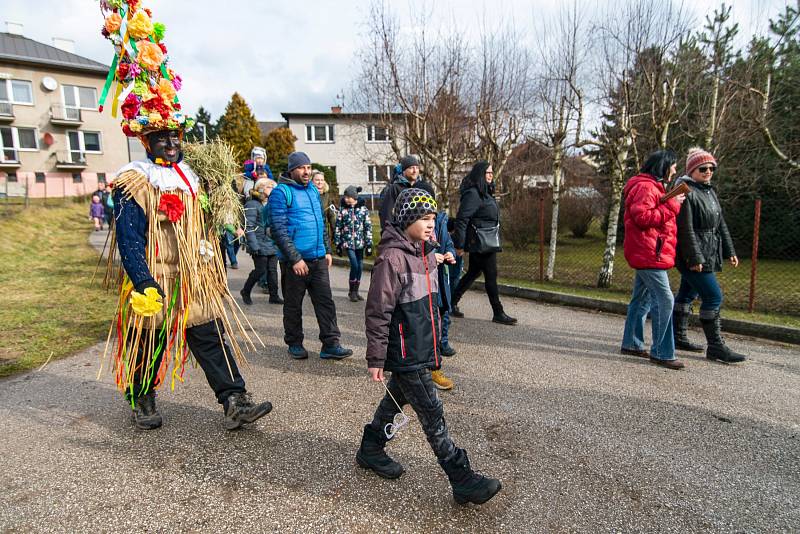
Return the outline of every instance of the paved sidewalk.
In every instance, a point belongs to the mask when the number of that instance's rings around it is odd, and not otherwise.
[[[281,309],[256,290],[248,315],[268,346],[250,355],[243,373],[255,397],[271,399],[276,409],[249,429],[228,434],[222,427],[222,413],[198,368],[190,370],[186,383],[159,395],[165,426],[153,432],[137,432],[108,372],[96,380],[102,344],[38,371],[0,381],[0,531],[128,531],[465,532],[698,532],[787,532],[800,530],[800,356],[798,348],[730,336],[731,344],[751,357],[743,366],[725,366],[688,354],[685,372],[669,371],[618,353],[623,321],[621,317],[506,299],[506,310],[521,320],[515,328],[494,325],[485,294],[469,293],[461,306],[468,318],[454,320],[452,336],[457,355],[444,361],[446,373],[456,381],[456,390],[442,393],[447,420],[457,444],[468,449],[475,468],[503,480],[504,491],[483,507],[455,506],[446,482],[414,416],[388,449],[408,470],[399,480],[385,481],[356,467],[354,457],[362,431],[383,392],[381,387],[366,380],[363,304],[346,301],[346,271],[336,268],[333,278],[343,342],[355,349],[355,357],[339,362],[289,359],[282,341]],[[317,330],[309,304],[305,318],[308,349],[318,351]],[[251,262],[240,254],[242,269],[230,272],[232,292],[237,296]]]

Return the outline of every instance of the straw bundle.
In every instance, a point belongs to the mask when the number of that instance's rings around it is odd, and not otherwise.
[[[183,146],[185,160],[201,181],[201,188],[207,193],[210,206],[211,219],[210,224],[217,229],[229,224],[236,225],[243,219],[243,212],[242,203],[237,192],[240,184],[233,185],[241,176],[232,148],[222,140],[215,140],[205,144],[187,144]]]

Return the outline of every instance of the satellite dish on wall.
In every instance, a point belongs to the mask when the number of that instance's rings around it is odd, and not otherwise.
[[[43,78],[41,83],[43,88],[47,91],[50,92],[54,91],[59,86],[55,79],[49,76]]]

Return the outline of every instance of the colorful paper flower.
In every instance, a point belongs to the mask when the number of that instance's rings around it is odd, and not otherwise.
[[[163,39],[166,29],[165,25],[159,22],[153,23],[153,34],[156,41],[159,42]]]
[[[121,107],[122,114],[124,118],[129,119],[134,119],[137,115],[141,106],[141,102],[139,98],[134,94],[130,93],[126,98]]]
[[[167,102],[171,102],[176,96],[176,91],[171,81],[163,77],[159,82],[158,88],[158,92],[162,99]]]
[[[177,194],[167,193],[161,196],[158,207],[158,210],[166,215],[169,221],[175,223],[181,218],[185,210],[185,205]]]
[[[130,73],[130,69],[131,63],[119,63],[117,70],[117,78],[120,80],[125,80]]]
[[[150,317],[160,312],[163,308],[163,300],[155,287],[147,287],[142,294],[133,290],[130,299],[131,306],[135,314],[145,317]]]
[[[161,49],[157,44],[147,41],[137,41],[138,53],[137,59],[140,66],[148,70],[153,71],[157,71],[164,59],[164,55]]]
[[[110,33],[116,32],[120,29],[122,21],[121,17],[118,13],[114,12],[105,19],[105,29]]]
[[[153,31],[153,25],[149,16],[142,10],[138,10],[128,23],[127,30],[130,36],[137,40],[147,39]]]
[[[172,77],[172,84],[176,91],[180,91],[182,86],[182,78],[178,75],[171,71],[170,72],[170,73]]]
[[[130,63],[129,70],[130,76],[135,79],[136,78],[142,73],[142,71],[140,67],[137,63]]]

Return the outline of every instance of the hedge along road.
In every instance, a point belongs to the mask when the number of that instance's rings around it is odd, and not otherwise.
[[[455,320],[451,339],[459,354],[445,361],[445,372],[457,382],[455,391],[442,393],[447,420],[456,443],[468,449],[474,468],[503,480],[503,492],[483,507],[464,508],[454,504],[446,482],[415,419],[389,446],[389,452],[408,469],[400,480],[385,481],[356,467],[354,459],[362,428],[383,393],[381,387],[366,380],[363,304],[347,302],[347,270],[334,269],[334,291],[344,343],[354,348],[357,355],[343,362],[290,360],[283,345],[280,307],[266,304],[266,295],[254,292],[254,305],[246,310],[268,347],[250,355],[245,377],[256,398],[269,398],[276,409],[249,429],[229,434],[222,429],[222,413],[198,368],[189,370],[186,383],[160,393],[159,403],[166,422],[159,431],[134,432],[127,409],[108,374],[95,380],[101,345],[35,372],[0,381],[0,485],[0,530],[70,531],[87,530],[250,530],[447,532],[452,531],[792,531],[800,524],[800,359],[797,348],[730,336],[731,344],[751,357],[746,364],[730,367],[687,355],[687,370],[676,373],[618,353],[623,318],[506,298],[506,310],[521,321],[515,328],[492,324],[486,295],[475,292],[466,295],[462,308],[468,318]],[[307,348],[318,351],[317,326],[308,303],[305,318]],[[236,295],[250,268],[249,258],[241,255],[241,270],[231,272],[231,289]]]

